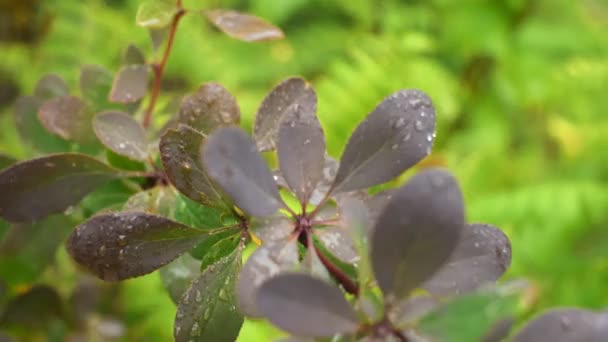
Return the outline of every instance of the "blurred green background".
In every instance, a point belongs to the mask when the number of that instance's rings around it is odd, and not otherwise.
[[[232,8],[257,14],[284,29],[286,40],[261,44],[248,44],[233,40],[213,30],[201,17],[190,15],[181,22],[163,85],[163,100],[195,90],[201,83],[212,80],[223,84],[238,98],[248,128],[259,103],[272,86],[289,75],[301,75],[311,81],[319,95],[319,116],[326,133],[330,155],[338,156],[352,130],[384,97],[401,88],[419,88],[430,94],[438,111],[437,141],[433,153],[420,166],[445,166],[456,174],[466,195],[468,219],[499,225],[513,240],[513,265],[505,278],[527,277],[533,284],[522,305],[527,316],[549,306],[576,305],[597,309],[608,305],[608,3],[604,0],[268,0],[191,0],[183,2],[187,9]],[[44,73],[59,73],[76,92],[80,65],[96,63],[117,71],[123,49],[133,42],[153,56],[147,31],[134,25],[138,0],[94,0],[84,1],[0,0],[0,152],[22,159],[35,154],[20,142],[13,125],[12,104],[17,95],[31,93],[36,82]],[[170,340],[175,309],[156,274],[102,288],[110,303],[87,323],[130,341]],[[54,265],[37,282],[54,285],[67,297],[75,286],[76,271],[62,248]],[[248,321],[240,341],[267,341],[278,333],[261,324]],[[44,340],[63,335],[60,323],[33,335]],[[33,284],[26,282],[9,287],[8,292],[24,290]]]

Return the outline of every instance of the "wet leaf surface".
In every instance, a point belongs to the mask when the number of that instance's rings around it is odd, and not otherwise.
[[[24,96],[17,99],[14,108],[14,115],[16,127],[20,137],[24,142],[30,145],[35,149],[41,152],[46,153],[64,152],[70,150],[70,143],[59,137],[48,132],[42,125],[38,118],[38,110],[42,104],[42,100],[33,96]]]
[[[123,103],[132,103],[138,101],[146,95],[148,86],[148,65],[128,65],[121,68],[115,77],[112,86],[110,94],[110,99],[112,102]]]
[[[255,16],[231,10],[216,9],[204,12],[206,16],[212,24],[229,36],[237,39],[249,42],[275,40],[284,38],[283,31],[262,19]]]
[[[46,100],[51,99],[55,97],[65,96],[69,94],[69,89],[67,84],[59,75],[53,74],[47,74],[42,77],[37,83],[34,91],[34,95],[41,100]]]
[[[200,275],[200,261],[194,258],[188,254],[184,254],[167,265],[160,268],[160,276],[163,284],[168,293],[175,304],[178,304],[186,291],[190,286],[193,280]]]
[[[293,77],[285,80],[278,84],[264,99],[256,114],[254,126],[254,137],[260,151],[267,151],[275,149],[278,137],[279,126],[288,109],[295,104],[301,105],[301,112],[307,115],[316,115],[317,103],[317,96],[312,86],[303,79],[298,77]]]
[[[146,0],[139,5],[136,16],[136,24],[143,27],[152,28],[162,28],[167,26],[170,24],[177,9],[173,0]]]
[[[528,323],[514,338],[514,342],[529,342],[544,341],[559,342],[582,341],[603,341],[608,335],[608,312],[595,312],[588,310],[573,308],[561,308],[551,310],[545,313]]]
[[[384,99],[356,129],[350,138],[340,160],[340,164],[334,184],[334,192],[345,192],[366,188],[386,182],[396,177],[429,154],[435,137],[435,111],[430,99],[424,92],[417,90],[401,90]]]
[[[106,111],[96,115],[93,121],[93,127],[95,134],[102,144],[114,152],[133,160],[144,161],[148,158],[148,145],[144,128],[131,116],[125,113],[116,111]]]
[[[151,272],[167,264],[193,247],[208,235],[203,230],[192,228],[166,218],[142,212],[124,212],[98,215],[78,226],[70,236],[67,246],[69,252],[74,260],[100,278],[107,281],[116,281],[143,275]]]
[[[310,337],[330,337],[339,333],[355,332],[358,327],[358,317],[351,305],[345,300],[344,295],[338,288],[316,278],[303,274],[284,274],[271,278],[262,285],[257,296],[257,305],[261,313],[275,325],[297,336]]]
[[[178,119],[180,123],[185,124],[195,129],[204,134],[209,134],[214,130],[219,127],[234,125],[238,126],[240,122],[240,110],[235,99],[229,91],[219,84],[214,82],[210,82],[202,85],[195,93],[184,98],[181,104],[179,111]]]
[[[120,176],[118,171],[89,156],[73,153],[66,153],[47,156],[18,163],[0,172],[0,216],[10,221],[21,222],[39,219],[51,214],[61,212],[80,201],[85,195],[112,179]]]
[[[64,96],[51,99],[42,104],[38,112],[38,117],[43,126],[51,133],[56,135],[64,139],[76,142],[82,144],[86,144],[91,142],[91,117],[86,108],[86,104],[79,98],[74,96]]]

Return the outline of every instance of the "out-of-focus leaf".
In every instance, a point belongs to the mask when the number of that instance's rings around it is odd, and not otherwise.
[[[370,214],[370,221],[375,222],[384,209],[387,204],[392,198],[397,189],[389,189],[378,193],[368,198],[365,202],[367,207]]]
[[[331,276],[322,262],[319,257],[315,248],[308,248],[305,256],[301,264],[301,269],[306,273],[324,280],[329,281],[331,280]]]
[[[17,99],[14,108],[14,115],[16,127],[20,137],[23,141],[27,143],[37,150],[45,153],[64,152],[70,150],[70,144],[57,136],[51,134],[43,127],[38,118],[38,110],[42,104],[41,100],[33,96],[24,96]]]
[[[340,165],[333,186],[336,193],[366,188],[386,182],[394,178],[429,154],[435,137],[435,111],[430,99],[426,94],[418,90],[402,90],[391,95],[382,101],[357,128],[350,138],[340,160]]]
[[[401,327],[411,326],[413,321],[414,322],[418,320],[440,306],[440,302],[436,298],[426,295],[420,295],[416,296],[410,297],[402,301],[394,307],[392,309],[388,314],[390,319],[396,326]]]
[[[55,97],[65,96],[69,94],[69,90],[68,86],[64,80],[58,75],[54,74],[47,74],[40,79],[37,83],[34,91],[34,95],[41,100],[47,100],[51,99]]]
[[[0,315],[0,326],[18,326],[30,328],[43,328],[48,326],[53,319],[62,319],[64,312],[60,296],[53,288],[43,285],[39,285],[30,289],[26,292],[12,299]]]
[[[305,107],[296,103],[288,108],[282,118],[278,134],[278,143],[277,150],[281,172],[286,181],[301,203],[307,203],[315,187],[323,175],[325,148],[325,140],[322,128],[314,112],[307,112]]]
[[[335,177],[339,166],[338,161],[326,154],[325,155],[324,160],[324,164],[322,172],[322,176],[320,180],[317,184],[310,198],[309,202],[314,205],[318,205],[323,199],[332,186]]]
[[[168,35],[169,31],[169,27],[164,27],[160,28],[149,28],[149,32],[150,38],[154,52],[156,52],[165,41]]]
[[[282,203],[275,181],[266,164],[258,152],[255,143],[240,129],[235,127],[219,128],[209,137],[203,153],[203,161],[206,166],[210,176],[218,182],[232,199],[237,206],[250,215],[262,217],[269,216],[276,212]]]
[[[149,273],[173,260],[205,238],[207,234],[203,230],[192,228],[166,218],[142,212],[122,212],[95,216],[77,227],[69,237],[67,248],[74,260],[97,276],[107,281],[115,281],[139,276]]]
[[[105,146],[118,154],[137,161],[145,161],[148,157],[146,133],[142,126],[132,117],[126,113],[114,111],[107,111],[96,115],[93,121],[93,128],[96,135]]]
[[[83,198],[83,200],[78,204],[78,208],[81,208],[85,217],[89,217],[101,211],[115,210],[119,210],[126,201],[138,191],[136,184],[132,184],[129,180],[119,179],[114,179],[100,186]],[[70,210],[73,208],[69,208],[66,210]]]
[[[516,320],[512,317],[508,317],[497,321],[491,326],[489,328],[484,335],[481,342],[497,342],[504,341],[509,335]]]
[[[188,254],[184,254],[167,265],[160,268],[160,276],[164,286],[167,290],[174,303],[178,304],[180,300],[193,281],[200,273],[200,261],[195,259]]]
[[[179,125],[178,129],[170,129],[161,137],[159,147],[164,168],[167,175],[175,187],[182,193],[191,199],[207,206],[226,206],[225,196],[220,188],[211,178],[203,165],[204,160],[200,159],[200,151],[205,139],[204,135],[189,126],[183,125]]]
[[[146,59],[144,54],[142,50],[135,45],[134,44],[130,44],[126,49],[123,56],[123,64],[128,65],[142,65],[146,63]]]
[[[353,234],[345,227],[339,226],[315,229],[314,228],[314,233],[324,245],[334,256],[347,263],[353,263],[359,260],[359,256],[356,250],[353,239]]]
[[[209,21],[219,29],[231,37],[244,41],[251,42],[274,40],[285,38],[283,32],[278,28],[258,17],[231,10],[217,9],[204,12]]]
[[[284,240],[294,231],[294,223],[287,217],[280,213],[276,213],[275,215],[269,217],[257,218],[252,218],[250,221],[250,230],[265,243],[268,242],[274,242]]]
[[[209,266],[191,285],[179,302],[174,327],[174,336],[176,341],[207,341],[232,342],[238,337],[240,329],[243,323],[243,317],[236,309],[235,279],[241,267],[242,249],[238,248],[229,255]]]
[[[376,279],[387,300],[394,296],[401,298],[407,296],[409,292],[431,277],[447,260],[457,244],[464,224],[464,212],[462,194],[456,181],[448,172],[438,169],[428,169],[417,174],[405,185],[397,190],[376,222],[371,241],[371,262]]]
[[[148,86],[148,65],[128,65],[122,67],[117,74],[114,79],[110,93],[110,99],[112,102],[123,103],[132,103],[137,101],[144,97],[146,94]]]
[[[229,91],[219,84],[214,82],[211,82],[201,85],[197,92],[184,98],[181,104],[178,118],[179,122],[187,125],[195,129],[204,134],[209,134],[215,129],[219,127],[234,125],[238,126],[240,122],[240,110],[235,99]]]
[[[561,308],[551,310],[543,314],[530,322],[515,336],[514,341],[519,342],[531,342],[542,341],[561,342],[582,341],[597,342],[605,340],[608,335],[608,312],[595,312],[588,310],[573,308]]]
[[[173,217],[176,204],[176,194],[174,188],[167,186],[158,186],[148,190],[139,192],[129,198],[123,207],[123,211],[142,211],[166,217]]]
[[[113,79],[112,73],[104,67],[97,65],[86,65],[81,68],[79,84],[81,93],[85,100],[86,100],[92,105],[95,110],[100,110],[108,105],[108,98],[111,90]]]
[[[91,157],[81,154],[69,153],[52,155],[18,163],[0,172],[0,216],[10,221],[21,222],[39,219],[51,214],[61,212],[70,206],[76,204],[88,193],[112,179],[120,176],[118,171]]]
[[[338,202],[340,213],[340,220],[343,228],[349,232],[349,236],[345,237],[347,239],[346,247],[340,247],[348,251],[352,248],[357,260],[357,266],[360,284],[369,284],[373,279],[373,273],[371,267],[371,262],[369,256],[369,243],[368,239],[370,227],[372,223],[369,211],[363,201],[357,198],[351,197],[342,197]],[[348,260],[346,257],[341,260]],[[325,247],[328,247],[328,242]]]
[[[297,336],[312,337],[330,337],[336,334],[355,332],[359,326],[357,314],[344,297],[343,293],[336,287],[316,278],[303,274],[284,274],[272,278],[264,283],[260,288],[257,295],[257,306],[260,312],[274,324],[283,329]]]
[[[109,165],[121,170],[134,171],[146,171],[146,166],[144,162],[136,161],[128,158],[124,156],[118,154],[109,149],[105,150],[106,159]]]
[[[76,142],[82,144],[86,144],[92,141],[91,136],[91,117],[87,111],[85,103],[80,98],[73,96],[65,96],[63,97],[57,97],[47,101],[40,108],[38,112],[38,117],[43,126],[50,132],[64,139]]]
[[[268,279],[283,271],[294,270],[299,262],[297,239],[290,240],[292,241],[269,243],[265,244],[258,248],[248,259],[240,273],[237,285],[237,297],[239,310],[248,316],[257,317],[261,315],[256,304],[256,298],[259,287]]]
[[[17,160],[7,155],[3,154],[0,153],[0,170],[1,170],[17,162]]]
[[[141,3],[137,11],[136,18],[136,24],[143,27],[159,29],[168,26],[171,22],[177,10],[175,1],[169,0],[147,0]]]
[[[488,283],[494,283],[509,267],[511,260],[511,248],[509,240],[498,228],[482,224],[468,224],[463,228],[458,244],[445,264],[427,281],[422,286],[431,293],[440,296],[446,296],[470,291]]]
[[[254,128],[254,137],[260,151],[267,151],[275,149],[278,137],[278,132],[281,121],[290,107],[295,104],[301,105],[301,112],[315,115],[317,107],[317,96],[312,86],[303,79],[298,77],[293,77],[285,80],[278,84],[264,99],[256,114]]]

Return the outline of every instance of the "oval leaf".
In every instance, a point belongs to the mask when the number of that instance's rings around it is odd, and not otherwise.
[[[445,171],[437,169],[429,169],[417,174],[407,184],[396,191],[377,220],[371,240],[371,255],[372,267],[377,281],[388,301],[393,295],[399,298],[404,297],[435,273],[446,261],[457,244],[464,222],[464,212],[462,195],[455,179]]]
[[[22,162],[14,165],[0,172],[0,216],[10,221],[19,222],[36,220],[54,213],[62,212],[72,205],[76,204],[87,194],[110,180],[119,176],[118,171],[91,157],[81,154],[69,153],[52,155]]]
[[[86,65],[81,68],[79,83],[82,96],[92,104],[96,108],[101,108],[107,105],[107,99],[111,89],[113,80],[112,73],[102,66],[96,65]]]
[[[239,125],[240,121],[240,110],[235,99],[229,91],[217,83],[211,82],[202,85],[197,92],[184,98],[181,104],[179,112],[179,122],[188,125],[204,134],[208,134],[218,127],[234,125]]]
[[[258,152],[254,143],[241,129],[233,127],[219,129],[209,137],[203,153],[203,160],[211,177],[216,180],[231,197],[236,205],[250,215],[262,217],[269,216],[276,212],[282,202],[276,183],[266,164]]]
[[[70,236],[67,243],[68,251],[74,260],[100,278],[107,281],[115,281],[140,276],[151,272],[167,264],[194,246],[208,235],[203,230],[192,228],[166,218],[141,212],[122,212],[95,216],[77,227]]]
[[[358,320],[357,315],[349,303],[345,300],[344,295],[338,288],[316,278],[303,274],[284,274],[275,277],[265,282],[258,291],[257,300],[257,305],[261,313],[277,326],[295,335],[306,337],[330,337],[336,334],[355,332],[358,327]]]
[[[314,112],[306,112],[305,107],[295,104],[288,108],[281,123],[278,138],[278,156],[281,173],[302,204],[307,203],[316,185],[322,178],[325,159],[325,138],[320,124]]]
[[[366,188],[386,182],[394,178],[415,164],[430,153],[435,135],[435,111],[430,99],[424,92],[417,90],[402,90],[384,99],[357,128],[350,138],[340,161],[340,165],[333,187],[335,192],[345,192]]]
[[[137,47],[136,45],[130,44],[126,49],[123,56],[123,64],[128,65],[135,65],[142,64],[142,65],[146,63],[146,59],[144,54],[142,50]]]
[[[110,99],[112,102],[123,103],[133,103],[144,97],[147,91],[148,83],[148,65],[129,65],[127,66],[123,66],[115,77],[110,94]]]
[[[559,342],[584,341],[604,341],[608,335],[608,312],[598,313],[592,311],[574,308],[563,308],[561,309],[554,309],[545,313],[528,324],[515,336],[514,341],[519,342],[538,342],[542,341]]]
[[[229,36],[244,41],[251,42],[275,40],[284,38],[283,32],[278,28],[258,17],[231,10],[217,9],[204,12],[206,16],[212,24]]]
[[[44,285],[38,285],[17,296],[7,303],[0,314],[0,326],[18,326],[32,328],[45,328],[51,325],[53,320],[61,319],[65,317],[65,312],[62,304],[62,300],[56,290],[51,287]]]
[[[37,83],[34,91],[34,95],[38,98],[42,100],[48,100],[54,98],[54,97],[65,96],[69,94],[69,90],[68,86],[64,80],[59,76],[55,74],[47,74],[40,79]]]
[[[169,0],[147,0],[140,4],[136,16],[136,24],[143,27],[154,28],[161,28],[169,25],[177,11],[177,7],[175,5],[175,1]]]
[[[511,260],[511,246],[508,238],[498,229],[489,225],[479,224],[468,224],[463,228],[458,244],[450,257],[442,267],[422,286],[431,293],[440,296],[455,295],[474,290],[487,283],[494,283],[509,267]]]
[[[142,126],[129,115],[123,112],[111,111],[107,111],[96,115],[93,121],[93,127],[95,134],[102,143],[109,149],[118,154],[133,160],[144,161],[148,158],[146,133]]]
[[[70,143],[55,135],[51,134],[43,127],[38,118],[38,110],[43,102],[39,98],[32,96],[24,96],[18,98],[14,107],[14,112],[15,124],[20,137],[23,141],[27,143],[37,150],[45,153],[62,152],[70,150]]]
[[[359,256],[355,247],[353,239],[354,233],[342,226],[335,226],[321,229],[314,229],[314,233],[328,250],[337,258],[347,263],[353,263],[359,260]]]
[[[193,282],[189,289],[185,292],[178,305],[174,328],[174,337],[177,342],[186,341],[206,341],[229,342],[235,341],[239,334],[244,318],[236,309],[235,279],[241,267],[241,248],[237,248],[234,252],[206,268],[204,272]]]
[[[317,105],[317,96],[312,86],[303,79],[298,77],[294,77],[284,80],[279,84],[266,96],[257,112],[254,127],[254,137],[260,151],[267,151],[275,149],[280,122],[289,108],[295,104],[301,105],[302,112],[312,116],[316,115]]]
[[[91,135],[90,122],[91,118],[86,109],[86,105],[80,98],[73,96],[64,96],[52,99],[44,103],[40,108],[38,113],[38,117],[43,126],[50,132],[66,140],[74,141],[78,143],[85,144],[91,141]]]

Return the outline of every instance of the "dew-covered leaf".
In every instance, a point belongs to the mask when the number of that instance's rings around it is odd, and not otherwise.
[[[0,170],[1,170],[17,162],[17,160],[7,155],[0,153]]]
[[[514,342],[540,342],[544,341],[553,342],[561,342],[582,341],[595,342],[604,341],[608,335],[608,312],[597,312],[576,308],[561,308],[548,311],[533,320],[524,327],[514,338]]]
[[[62,301],[57,291],[50,287],[45,285],[38,285],[12,299],[0,313],[0,326],[17,326],[31,328],[44,328],[48,326],[52,320],[63,318],[65,312],[62,305]]]
[[[284,38],[284,34],[280,29],[260,18],[255,16],[231,10],[215,9],[204,12],[206,16],[212,24],[229,36],[244,41],[251,42],[275,40]]]
[[[457,244],[464,224],[464,212],[462,195],[456,180],[446,171],[438,169],[428,169],[415,175],[408,183],[397,190],[387,204],[376,222],[370,245],[372,266],[376,279],[386,298],[390,298],[393,295],[399,298],[404,297],[435,273],[447,260]]]
[[[323,175],[325,148],[325,138],[319,121],[316,117],[316,113],[307,111],[305,107],[296,103],[290,106],[284,114],[279,127],[277,150],[281,172],[286,181],[301,203],[307,203],[315,187]]]
[[[201,85],[197,92],[184,98],[181,104],[179,111],[178,119],[180,123],[185,124],[199,131],[204,134],[208,134],[219,127],[234,125],[238,126],[240,122],[240,110],[235,99],[229,91],[219,84],[214,82],[211,82]]]
[[[130,44],[126,49],[123,56],[123,64],[128,65],[141,65],[146,63],[146,59],[144,54],[142,50],[134,44]]]
[[[310,198],[309,202],[314,205],[318,205],[323,199],[332,186],[335,177],[339,166],[338,161],[333,158],[326,153],[324,159],[324,164],[322,172],[322,176],[315,188]]]
[[[58,75],[54,74],[47,74],[40,79],[35,86],[34,95],[41,100],[47,100],[51,99],[55,97],[65,96],[69,94],[69,90],[68,86],[64,80]]]
[[[239,310],[248,316],[256,317],[260,316],[256,303],[256,298],[259,287],[268,279],[283,271],[294,270],[298,264],[299,260],[297,240],[294,239],[290,241],[282,242],[266,243],[254,251],[245,264],[239,276],[237,284],[237,297]]]
[[[142,212],[123,212],[104,214],[95,216],[77,227],[70,236],[67,245],[68,251],[74,260],[100,278],[107,281],[115,281],[139,276],[149,273],[170,262],[193,247],[208,235],[203,230],[195,229],[163,217]]]
[[[80,201],[85,195],[112,179],[120,176],[118,171],[93,158],[86,155],[73,153],[51,155],[14,164],[0,173],[0,216],[10,221],[21,222],[39,219],[51,214],[61,212]]]
[[[20,137],[23,141],[27,143],[37,150],[46,153],[62,152],[70,150],[70,143],[57,136],[50,133],[43,127],[38,118],[38,110],[43,103],[39,98],[32,96],[24,96],[17,99],[14,108],[14,112],[15,124]]]
[[[123,211],[141,211],[170,218],[174,216],[174,211],[176,207],[176,202],[177,202],[175,190],[171,187],[167,186],[158,186],[145,191],[141,191],[130,197],[123,206]]]
[[[143,127],[131,116],[125,113],[116,111],[106,111],[96,115],[93,121],[93,127],[95,134],[102,143],[105,146],[114,152],[133,160],[141,161],[145,161],[148,157],[146,133]]]
[[[292,105],[297,104],[301,107],[301,112],[307,115],[315,116],[317,107],[317,96],[312,86],[303,79],[298,77],[293,77],[285,80],[278,84],[264,99],[256,114],[254,128],[254,137],[260,151],[267,151],[275,149],[278,137],[279,126],[283,117]]]
[[[435,111],[429,97],[420,90],[402,90],[391,95],[383,100],[356,129],[350,138],[340,160],[340,165],[334,183],[334,192],[345,192],[366,188],[386,182],[396,177],[430,153],[435,135]]]
[[[203,341],[231,342],[236,340],[244,320],[243,316],[236,310],[235,278],[241,268],[242,248],[238,248],[230,254],[211,265],[192,283],[189,289],[185,292],[178,305],[174,328],[174,336],[176,342]]]
[[[200,151],[205,139],[204,135],[189,126],[181,125],[175,129],[170,129],[161,137],[159,146],[161,159],[166,173],[174,186],[182,193],[191,199],[207,206],[215,206],[222,205],[225,197],[217,184],[211,179],[202,163],[203,161],[200,157]]]
[[[319,279],[303,274],[285,274],[274,277],[263,284],[260,288],[257,295],[257,305],[261,314],[270,320],[275,325],[297,336],[312,337],[330,337],[336,334],[355,332],[359,326],[357,314],[344,297],[343,293],[336,287]]]
[[[262,217],[269,216],[276,212],[282,203],[278,188],[268,167],[258,152],[255,143],[240,129],[233,126],[216,130],[209,138],[205,147],[202,160],[206,166],[210,176],[218,182],[232,199],[237,206],[250,215]]]
[[[91,116],[87,111],[86,104],[80,98],[73,96],[64,96],[54,98],[43,103],[38,112],[38,117],[43,126],[50,132],[66,140],[74,141],[78,143],[85,144],[91,142]]]
[[[441,296],[456,295],[473,290],[485,284],[494,283],[509,267],[511,260],[511,248],[509,240],[498,228],[483,224],[467,224],[462,230],[458,244],[447,261],[432,277],[423,284],[424,288],[434,295]]]
[[[314,229],[314,233],[328,250],[336,257],[347,263],[354,263],[360,259],[354,244],[352,232],[343,226],[335,226],[319,229]]]
[[[171,0],[147,0],[141,3],[137,11],[136,18],[136,23],[138,26],[150,28],[162,28],[168,26],[171,22],[177,10],[175,1]]]
[[[144,97],[146,94],[148,86],[148,65],[128,65],[122,67],[116,75],[114,79],[110,93],[110,99],[112,102],[123,103],[132,103],[137,101]]]
[[[178,304],[180,300],[193,281],[200,273],[200,261],[194,258],[188,254],[184,254],[159,270],[160,275],[163,285],[169,294],[172,300],[176,304]]]
[[[108,105],[108,98],[112,86],[113,78],[112,73],[104,67],[97,65],[86,65],[81,68],[79,83],[82,96],[96,109],[101,109]]]
[[[287,217],[280,213],[276,213],[269,217],[258,218],[256,217],[250,219],[250,231],[264,242],[274,242],[284,240],[294,231],[294,223]]]

